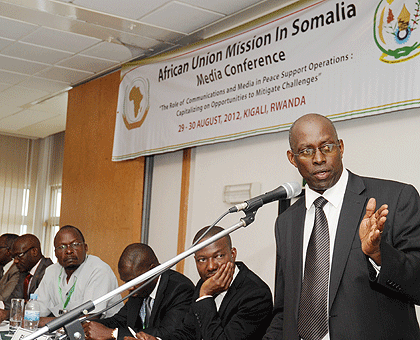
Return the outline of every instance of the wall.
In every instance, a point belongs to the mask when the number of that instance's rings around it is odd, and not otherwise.
[[[116,72],[105,77],[100,78],[72,89],[69,93],[64,152],[62,191],[62,200],[60,226],[71,224],[81,229],[89,247],[89,253],[97,255],[109,264],[117,275],[117,263],[122,250],[130,243],[140,241],[141,229],[141,217],[143,186],[144,159],[140,158],[132,161],[116,162],[111,161],[114,130],[120,72]]]

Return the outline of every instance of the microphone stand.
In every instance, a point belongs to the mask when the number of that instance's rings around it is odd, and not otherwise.
[[[153,268],[145,273],[118,287],[112,291],[93,301],[88,301],[57,318],[49,322],[44,326],[33,333],[22,339],[25,340],[32,340],[49,332],[52,332],[63,327],[65,330],[70,340],[85,340],[83,328],[81,323],[90,311],[94,310],[97,305],[110,299],[114,296],[126,290],[131,287],[141,283],[151,278],[159,275],[190,255],[214,242],[240,228],[245,227],[252,223],[255,219],[255,215],[259,207],[263,205],[262,202],[250,210],[245,211],[246,216],[234,225],[195,245],[171,259]]]

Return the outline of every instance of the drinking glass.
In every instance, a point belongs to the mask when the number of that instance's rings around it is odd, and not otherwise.
[[[15,299],[11,299],[10,315],[9,322],[9,333],[13,334],[21,324],[23,318],[24,308],[24,299],[19,299],[13,298]]]

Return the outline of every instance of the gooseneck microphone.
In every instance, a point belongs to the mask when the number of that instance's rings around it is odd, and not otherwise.
[[[302,189],[301,185],[296,182],[288,182],[271,191],[265,193],[253,198],[247,200],[243,203],[238,204],[230,208],[230,212],[244,211],[246,212],[255,209],[257,209],[266,204],[278,200],[283,199],[287,199],[292,198],[297,196],[301,193]]]

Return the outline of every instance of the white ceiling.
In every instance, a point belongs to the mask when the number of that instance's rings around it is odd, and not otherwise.
[[[65,130],[67,101],[67,91],[72,87],[119,68],[124,63],[154,55],[199,41],[284,7],[298,0],[80,0],[0,0],[0,134],[5,134],[33,138],[42,138]]]

